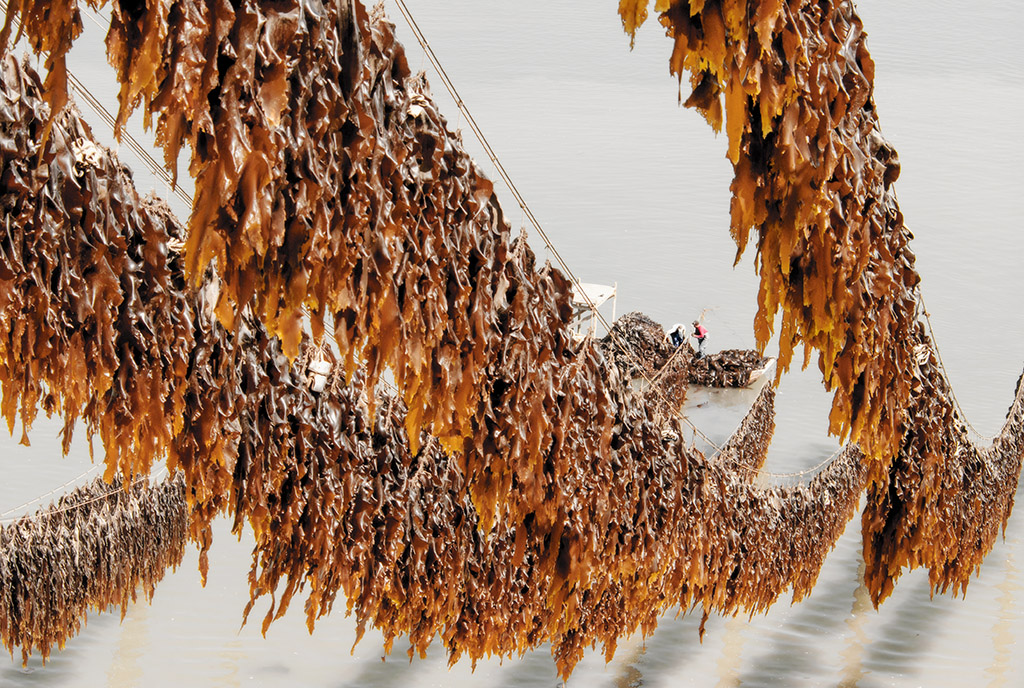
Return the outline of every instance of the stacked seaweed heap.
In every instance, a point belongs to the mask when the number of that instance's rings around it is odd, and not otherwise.
[[[706,386],[740,388],[749,384],[753,372],[764,367],[768,363],[768,359],[752,350],[726,349],[694,360],[691,365],[688,378],[690,383]]]

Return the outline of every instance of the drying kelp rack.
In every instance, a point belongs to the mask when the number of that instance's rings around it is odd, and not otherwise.
[[[380,11],[369,13],[359,0],[258,3],[114,3],[106,45],[122,82],[120,123],[138,106],[155,125],[169,168],[188,145],[197,191],[186,229],[160,202],[143,202],[113,156],[101,153],[77,170],[73,144],[93,137],[66,102],[66,53],[80,28],[78,0],[24,0],[12,6],[34,48],[48,52],[46,84],[29,69],[4,61],[0,196],[10,219],[0,253],[0,380],[8,423],[45,409],[103,439],[106,465],[145,475],[160,459],[181,470],[190,494],[189,536],[206,551],[212,518],[225,512],[254,533],[251,599],[270,597],[267,626],[301,593],[310,629],[342,596],[360,625],[381,628],[387,646],[404,633],[414,654],[440,636],[451,659],[510,656],[549,641],[562,676],[596,643],[612,654],[619,638],[637,630],[650,634],[667,608],[700,609],[703,614],[765,611],[784,592],[805,596],[870,481],[864,521],[866,584],[877,603],[905,568],[927,566],[935,589],[964,587],[1008,517],[1024,447],[1021,396],[993,447],[973,453],[930,335],[919,318],[920,282],[893,186],[899,159],[878,131],[871,62],[852,2],[659,3],[676,74],[691,73],[691,104],[727,133],[734,172],[733,233],[742,248],[756,229],[762,285],[755,337],[764,345],[781,313],[781,367],[801,341],[819,353],[826,384],[835,391],[831,429],[856,439],[797,488],[758,486],[738,467],[662,439],[686,420],[651,407],[589,338],[577,342],[570,330],[572,273],[554,250],[561,271],[513,249],[508,222],[488,180],[449,128]],[[300,362],[331,335],[339,350],[320,392],[311,391]],[[646,17],[648,2],[621,0],[619,10],[631,31]],[[400,392],[383,402],[373,393],[386,370]],[[518,194],[526,218],[543,232]]]

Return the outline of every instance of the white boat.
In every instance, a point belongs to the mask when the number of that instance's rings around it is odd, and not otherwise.
[[[598,309],[608,301],[612,299],[612,313],[610,322],[614,322],[617,297],[617,282],[611,286],[591,283],[577,283],[572,286],[573,324],[575,336],[581,339],[587,336],[593,336],[596,332],[598,321]]]

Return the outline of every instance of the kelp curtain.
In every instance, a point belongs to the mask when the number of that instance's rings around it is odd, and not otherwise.
[[[929,505],[941,493],[959,517],[949,534],[971,542],[973,555],[943,569],[948,581],[974,569],[1013,500],[1005,485],[1020,471],[1020,401],[994,454],[947,459],[956,425],[913,308],[916,276],[890,185],[898,169],[893,152],[873,133],[866,58],[851,7],[750,5],[756,12],[724,14],[720,4],[701,3],[711,18],[695,28],[693,7],[667,7],[679,65],[699,65],[696,101],[715,123],[724,96],[731,155],[737,168],[734,232],[745,243],[743,226],[758,225],[763,276],[761,342],[778,308],[783,311],[784,359],[798,339],[820,348],[827,381],[838,389],[832,427],[865,444],[867,459],[854,444],[807,486],[759,489],[734,462],[714,462],[664,438],[666,428],[681,436],[678,418],[661,421],[592,343],[575,344],[569,333],[569,284],[557,270],[536,266],[527,247],[513,242],[492,189],[437,111],[424,81],[411,75],[391,25],[356,2],[153,1],[115,4],[107,46],[121,83],[121,117],[141,105],[171,162],[187,143],[199,192],[186,230],[159,203],[139,200],[110,155],[93,149],[87,130],[73,114],[49,111],[40,98],[60,104],[61,76],[44,84],[9,60],[5,65],[3,204],[10,210],[0,263],[2,383],[5,416],[30,420],[38,407],[65,416],[68,435],[78,420],[103,440],[109,470],[144,474],[161,457],[185,474],[193,540],[209,546],[209,520],[225,511],[256,532],[251,597],[271,596],[268,624],[301,592],[310,626],[343,594],[360,622],[410,637],[412,652],[439,636],[453,658],[510,655],[549,640],[564,676],[592,643],[613,652],[617,638],[639,627],[649,632],[668,607],[762,611],[790,587],[798,599],[809,591],[825,556],[851,516],[870,473],[877,547],[868,554],[877,589],[897,573],[888,565],[909,551],[930,565],[944,554],[902,534],[908,518],[935,527]],[[79,23],[77,2],[46,6],[25,0],[9,8],[57,70]],[[833,88],[843,105],[820,114],[802,96],[797,70],[826,74],[855,66],[858,72]],[[829,141],[835,184],[802,158],[813,120]],[[827,197],[822,187],[863,203],[834,227],[819,224]],[[332,375],[321,393],[308,385],[307,364],[319,356],[333,360]],[[754,110],[744,82],[752,74],[781,90]],[[918,470],[923,457],[964,480],[941,487]],[[392,371],[400,397],[376,393],[383,370]],[[340,360],[320,346],[325,322],[331,322]],[[859,146],[846,148],[830,127],[836,116]],[[739,64],[734,42],[744,32],[757,38]],[[776,67],[758,67],[759,50],[784,54]],[[910,427],[907,410],[916,402],[931,420]],[[302,335],[304,312],[310,313],[311,337]],[[799,15],[801,36],[785,28]],[[184,256],[167,247],[183,238]]]
[[[929,567],[933,589],[963,590],[1009,516],[1020,471],[1022,450],[1018,402],[1010,409],[1010,421],[992,447],[984,451],[972,445],[921,319],[919,278],[893,185],[901,172],[897,153],[882,136],[873,100],[874,67],[853,1],[813,2],[797,0],[658,0],[653,7],[673,46],[669,68],[681,81],[686,74],[692,90],[684,104],[701,112],[716,131],[725,128],[733,169],[731,231],[741,255],[754,228],[761,283],[754,329],[760,346],[765,347],[779,318],[780,366],[787,367],[798,344],[804,344],[806,365],[816,349],[825,387],[834,391],[830,430],[861,445],[870,460],[871,489],[863,520],[867,583],[876,604],[887,596],[903,568]],[[619,10],[626,33],[633,34],[648,18],[647,0],[620,0]]]

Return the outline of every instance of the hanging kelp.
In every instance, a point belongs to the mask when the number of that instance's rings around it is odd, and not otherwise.
[[[1015,398],[1003,428],[989,446],[981,448],[971,436],[946,377],[942,374],[937,355],[923,325],[919,323],[913,335],[917,354],[913,377],[916,387],[909,412],[914,421],[907,432],[885,482],[871,484],[863,517],[865,581],[876,605],[890,594],[903,569],[928,568],[932,591],[962,593],[1005,526],[1013,507],[1024,454],[1024,387],[1018,379]]]
[[[851,2],[673,0],[655,4],[661,23],[675,43],[669,69],[681,79],[688,72],[692,92],[684,103],[699,110],[717,131],[725,124],[733,166],[732,233],[742,254],[752,227],[756,229],[761,283],[755,333],[762,348],[770,338],[776,314],[781,311],[780,365],[787,368],[796,345],[805,343],[805,364],[816,348],[826,387],[835,390],[830,430],[860,442],[872,459],[873,485],[863,524],[868,585],[876,604],[887,595],[904,567],[928,566],[933,589],[962,590],[1009,517],[1021,465],[1019,402],[1015,402],[1008,423],[991,448],[980,451],[970,444],[948,382],[937,366],[934,345],[920,322],[919,279],[893,186],[901,171],[897,154],[881,135],[872,96],[874,71],[861,22]],[[624,29],[632,35],[647,17],[648,0],[619,0]]]
[[[184,482],[179,475],[152,486],[147,477],[127,484],[118,477],[110,484],[100,478],[61,497],[54,505],[0,527],[0,640],[13,653],[15,647],[21,648],[23,662],[35,651],[47,658],[55,644],[59,649],[84,626],[88,610],[107,612],[111,606],[120,606],[122,619],[130,603],[136,601],[140,590],[148,600],[169,567],[176,567],[182,560],[187,534],[187,513]]]
[[[571,312],[566,278],[514,247],[491,189],[438,114],[424,83],[411,77],[391,25],[347,2],[203,3],[117,5],[108,44],[122,81],[122,108],[144,102],[169,153],[190,141],[199,191],[188,237],[189,282],[176,258],[101,263],[98,277],[76,263],[92,243],[75,243],[46,263],[24,264],[21,251],[2,270],[13,308],[2,324],[51,317],[57,333],[71,311],[56,288],[66,271],[97,287],[130,290],[132,269],[166,274],[167,309],[180,334],[164,332],[162,317],[134,318],[135,310],[80,321],[111,330],[103,341],[145,341],[143,362],[163,371],[143,416],[168,420],[170,461],[183,469],[193,508],[192,536],[207,545],[209,518],[223,508],[252,525],[257,537],[252,595],[275,595],[270,620],[303,588],[310,620],[329,610],[340,589],[361,621],[381,627],[389,639],[406,632],[419,650],[439,633],[452,656],[506,655],[551,640],[564,675],[591,642],[613,649],[616,637],[639,627],[649,632],[665,607],[701,604],[706,611],[764,610],[789,585],[801,597],[854,508],[868,468],[885,462],[866,463],[852,446],[805,488],[760,490],[732,465],[712,463],[664,440],[664,430],[683,431],[673,417],[662,425],[590,343],[574,344],[566,326]],[[855,75],[835,88],[860,104],[816,114],[798,91],[786,91],[752,130],[729,114],[730,151],[752,168],[737,186],[736,214],[754,212],[765,269],[760,336],[780,303],[783,307],[784,354],[800,338],[822,349],[826,378],[838,388],[833,420],[882,456],[901,441],[912,361],[900,336],[911,332],[914,274],[905,231],[890,231],[898,215],[893,196],[865,192],[895,179],[895,156],[872,131],[866,91]],[[805,76],[770,81],[783,73],[869,64],[856,39],[859,22],[820,3],[805,11],[851,30],[849,48],[783,31],[762,47],[784,54],[768,84],[805,84]],[[302,350],[301,307],[313,312],[314,335],[329,312],[350,387],[335,375],[318,394],[292,361]],[[63,195],[68,174],[49,162],[69,159],[43,150],[7,190],[13,207],[35,208]],[[815,186],[818,167],[800,162],[812,119],[831,136],[827,120],[844,110],[841,129],[871,149],[832,147],[828,167],[843,172],[839,186]],[[11,358],[66,360],[71,334],[50,336],[45,347],[15,328],[3,333],[6,389],[34,389]],[[743,15],[702,4],[714,17],[674,33],[682,61],[690,44],[716,46],[719,27],[733,36]],[[123,343],[101,368],[84,368],[88,384],[117,403],[132,397],[130,368],[121,373]],[[834,190],[871,202],[854,213],[836,204],[837,225],[819,225],[825,201],[807,194]],[[69,418],[75,405],[48,386],[13,397],[8,417],[49,398]],[[714,120],[717,78],[738,73],[715,49],[708,53],[707,110]],[[376,409],[375,381],[390,366],[403,399]],[[88,206],[74,205],[48,227],[94,228]],[[759,40],[784,21],[764,2],[748,32]],[[102,249],[113,257],[145,242],[120,227]],[[102,429],[109,402],[86,398],[80,413]],[[147,216],[159,257],[176,232]],[[995,491],[975,522],[993,523],[1005,514]],[[39,131],[49,119],[40,105],[34,117],[20,132]],[[734,79],[728,109],[749,105]],[[28,144],[12,133],[13,161]],[[127,297],[109,292],[103,301],[119,305]],[[779,160],[765,135],[787,151]],[[145,472],[153,447],[133,469]],[[981,550],[992,545],[985,525]],[[744,54],[757,66],[759,49]]]
[[[399,632],[409,632],[410,652],[422,652],[438,634],[452,657],[508,656],[550,641],[561,673],[567,676],[586,648],[599,642],[610,658],[618,638],[638,629],[651,632],[664,609],[700,607],[706,612],[764,611],[789,586],[797,599],[809,592],[824,557],[854,511],[867,473],[861,455],[853,447],[805,487],[760,489],[749,483],[750,470],[735,463],[760,460],[744,451],[709,462],[677,443],[664,444],[662,434],[631,407],[635,396],[623,394],[610,460],[595,455],[549,493],[550,514],[532,513],[521,521],[503,519],[487,532],[465,490],[465,475],[434,441],[426,441],[417,455],[409,454],[401,402],[382,400],[372,421],[362,400],[360,377],[346,388],[340,369],[334,372],[317,399],[279,354],[248,391],[262,424],[243,422],[236,473],[247,476],[239,510],[263,512],[251,578],[255,594],[274,594],[263,624],[283,613],[295,593],[308,585],[308,625],[331,608],[340,590],[359,620],[381,628],[389,648]],[[771,425],[760,415],[742,430],[748,439],[763,445]],[[563,448],[554,447],[550,458],[576,443],[580,419],[566,421]],[[770,392],[758,405],[763,412],[770,404]]]
[[[506,298],[506,234],[491,186],[467,156],[455,154],[455,143],[424,89],[408,81],[409,68],[389,24],[370,20],[360,2],[334,0],[315,6],[301,2],[214,4],[193,0],[174,3],[154,2],[129,9],[115,3],[107,50],[122,84],[120,118],[142,101],[171,162],[185,142],[193,148],[190,169],[197,187],[186,249],[190,277],[198,280],[214,258],[223,281],[217,313],[228,327],[254,294],[256,313],[272,333],[281,337],[287,356],[296,356],[304,307],[310,310],[316,335],[325,313],[333,314],[334,334],[350,372],[365,361],[371,383],[385,366],[391,368],[410,408],[409,421],[414,443],[424,427],[455,451],[487,432],[478,422],[486,404],[481,394],[485,369],[506,345],[497,313]],[[547,300],[539,326],[560,332],[568,310],[551,307],[566,292],[562,278],[552,278],[556,289],[535,289],[533,296]],[[526,403],[536,408],[538,390],[550,385],[551,373],[539,365],[540,382],[524,385]],[[511,468],[533,470],[540,454],[534,450],[506,458]],[[466,458],[474,473],[484,473],[488,457]],[[498,486],[511,477],[490,461]],[[547,349],[558,360],[565,341]]]
[[[775,415],[774,411],[775,389],[772,384],[765,384],[751,408],[737,429],[728,439],[716,459],[734,467],[741,475],[751,479],[756,476],[764,464],[775,428]]]
[[[192,510],[191,536],[206,547],[209,519],[223,509],[252,526],[256,540],[251,585],[252,601],[269,594],[274,601],[264,623],[283,613],[296,593],[305,593],[308,623],[330,611],[340,591],[361,626],[378,626],[390,642],[403,633],[421,653],[439,635],[453,658],[508,655],[551,641],[562,675],[568,675],[586,647],[599,642],[611,654],[619,637],[639,629],[650,633],[666,608],[700,606],[706,612],[762,611],[790,587],[798,598],[810,590],[823,559],[854,511],[866,474],[855,452],[834,463],[808,487],[759,489],[730,461],[711,462],[664,436],[684,434],[678,417],[654,424],[651,411],[591,343],[563,350],[566,361],[556,366],[536,343],[560,334],[536,326],[563,305],[564,281],[551,269],[533,270],[534,258],[525,244],[509,252],[503,275],[509,296],[500,314],[510,325],[505,357],[489,362],[485,383],[490,428],[487,451],[502,456],[518,443],[542,442],[536,473],[512,476],[508,488],[519,500],[543,506],[486,524],[470,488],[464,455],[449,455],[427,434],[412,449],[405,402],[387,397],[371,407],[363,374],[358,370],[347,385],[345,366],[323,347],[308,345],[293,363],[259,321],[242,312],[233,331],[223,329],[212,314],[221,282],[214,275],[193,289],[168,243],[180,230],[163,207],[140,202],[111,154],[97,146],[72,110],[58,116],[48,142],[25,153],[33,134],[48,118],[34,73],[7,60],[4,81],[10,170],[23,170],[0,190],[5,207],[22,209],[23,225],[7,227],[0,242],[4,300],[1,339],[7,367],[27,324],[72,321],[117,344],[112,365],[124,366],[131,341],[146,351],[157,378],[175,381],[152,406],[182,397],[184,413],[172,428],[170,463],[182,469]],[[91,312],[76,322],[77,291],[53,289],[52,283],[93,284],[78,256],[98,244],[106,246],[107,266],[117,266],[106,300],[122,305],[138,284],[157,284],[167,312],[151,320],[122,311],[101,321]],[[74,339],[53,325],[47,349],[23,348],[25,360],[36,363],[40,399],[64,382],[37,361],[61,360],[74,350]],[[536,408],[525,407],[515,391],[531,367],[545,367],[556,383],[538,393]],[[45,226],[63,244],[48,250],[32,220],[54,198],[64,200]],[[133,211],[131,224],[97,223],[111,196]],[[103,368],[85,366],[82,385],[97,391]],[[136,235],[137,227],[163,228],[152,244]],[[6,390],[24,390],[24,376],[2,380]],[[52,407],[74,418],[71,396]],[[309,372],[331,370],[319,382]],[[558,297],[535,298],[537,288]],[[47,258],[27,263],[31,251]],[[75,163],[91,172],[76,176]],[[7,184],[18,177],[35,183]]]
[[[336,0],[315,11],[303,3],[241,3],[235,6],[202,2],[155,3],[127,12],[116,5],[107,46],[123,83],[122,107],[125,111],[141,99],[157,122],[157,134],[173,160],[183,140],[191,143],[197,191],[186,250],[193,280],[214,257],[222,280],[216,310],[222,322],[233,328],[240,305],[255,297],[255,312],[292,358],[297,352],[303,306],[312,313],[315,335],[324,313],[333,314],[334,334],[350,374],[364,362],[371,385],[385,367],[390,368],[409,408],[407,421],[414,446],[425,428],[462,457],[470,491],[487,524],[504,505],[520,517],[539,504],[544,489],[510,490],[514,476],[534,483],[555,418],[564,413],[557,398],[560,372],[572,362],[571,339],[564,326],[571,313],[567,281],[553,270],[524,273],[511,259],[507,229],[489,183],[449,133],[422,83],[412,79],[390,23],[369,19],[360,3]],[[601,397],[604,380],[594,378],[590,398]],[[571,461],[568,455],[555,466],[555,479]],[[611,425],[600,412],[593,418],[598,427]],[[492,438],[500,434],[508,443],[499,450]],[[488,377],[499,368],[507,381]]]
[[[2,412],[12,432],[18,418],[27,433],[39,408],[65,417],[64,446],[66,452],[78,418],[103,441],[109,478],[117,469],[127,475],[148,471],[155,457],[163,457],[186,412],[181,387],[192,347],[192,315],[181,289],[181,270],[170,265],[176,259],[168,253],[169,231],[180,231],[162,202],[140,200],[131,185],[129,172],[97,146],[86,124],[69,110],[57,117],[48,141],[39,136],[50,118],[48,108],[39,98],[35,76],[8,57],[3,59],[0,89],[0,157],[4,170],[0,185],[0,207],[4,213],[0,261],[0,319],[5,323],[0,338],[0,380],[3,390]]]
[[[905,374],[913,355],[910,337],[914,320],[917,276],[906,230],[891,186],[900,173],[897,155],[880,135],[872,99],[874,67],[864,42],[863,28],[851,2],[786,2],[782,0],[674,1],[657,3],[660,21],[674,43],[669,69],[681,79],[687,71],[692,89],[684,104],[699,110],[717,132],[725,127],[734,172],[731,231],[742,254],[752,227],[757,229],[758,265],[761,279],[754,333],[762,349],[771,337],[777,315],[781,313],[779,370],[788,369],[796,345],[805,344],[805,361],[816,348],[826,387],[835,392],[830,430],[860,444],[877,462],[874,476],[879,477],[900,444],[911,385]],[[648,0],[620,0],[620,10],[626,30],[632,34],[647,17]]]

